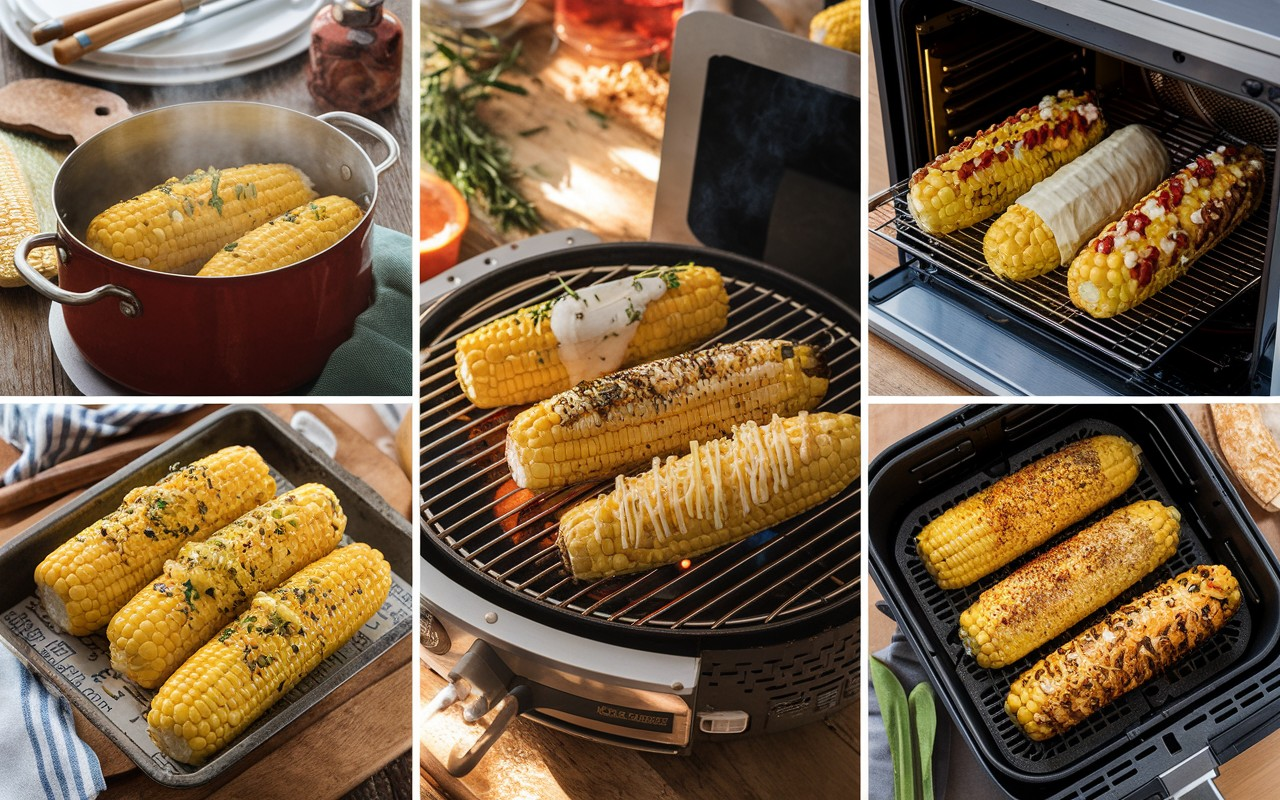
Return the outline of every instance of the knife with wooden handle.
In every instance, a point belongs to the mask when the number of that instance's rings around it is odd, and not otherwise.
[[[56,42],[52,49],[55,60],[62,65],[70,64],[87,54],[129,35],[199,6],[204,0],[154,0],[154,1],[70,35]]]
[[[37,45],[66,37],[92,26],[146,5],[153,0],[120,0],[114,2],[43,21],[34,26],[30,33],[31,40]]]

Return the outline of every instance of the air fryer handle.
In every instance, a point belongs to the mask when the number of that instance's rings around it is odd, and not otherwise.
[[[1224,800],[1214,782],[1219,773],[1217,760],[1210,748],[1204,747],[1176,766],[1161,775],[1160,779],[1168,794],[1169,800]]]
[[[1172,800],[1224,800],[1223,796],[1217,788],[1215,783],[1212,777],[1208,777],[1203,781],[1194,785],[1184,792],[1175,796]]]

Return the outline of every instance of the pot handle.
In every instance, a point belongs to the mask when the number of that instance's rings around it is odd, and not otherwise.
[[[379,140],[388,149],[388,154],[384,160],[375,166],[375,172],[379,175],[398,161],[400,152],[399,145],[393,136],[382,126],[356,114],[338,111],[321,114],[316,118],[338,128],[343,124],[362,131]]]
[[[141,304],[133,292],[123,287],[112,284],[103,285],[87,292],[72,292],[57,286],[42,275],[27,260],[31,251],[41,247],[57,247],[60,251],[66,249],[58,233],[40,233],[25,238],[17,247],[14,254],[14,265],[25,282],[40,295],[54,302],[75,306],[88,305],[112,295],[120,298],[119,307],[120,313],[127,318],[137,318],[142,312]]]

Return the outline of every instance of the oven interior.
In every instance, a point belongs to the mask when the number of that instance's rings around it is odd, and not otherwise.
[[[1114,381],[1145,385],[1146,390],[1179,394],[1247,393],[1269,390],[1271,331],[1267,331],[1261,291],[1272,255],[1276,198],[1270,182],[1260,210],[1181,278],[1132,311],[1108,320],[1095,320],[1070,303],[1064,268],[1020,284],[998,278],[986,267],[981,242],[992,219],[943,237],[926,234],[916,226],[906,207],[906,182],[913,169],[971,134],[1058,89],[1095,90],[1111,130],[1137,122],[1151,127],[1169,149],[1171,169],[1180,167],[1205,150],[1223,144],[1255,143],[1263,149],[1274,176],[1279,116],[1267,107],[1194,84],[951,0],[909,1],[892,5],[896,28],[881,20],[877,32],[884,103],[892,189],[872,211],[869,222],[872,232],[897,246],[904,268],[872,283],[869,300],[874,307],[909,285],[928,284],[1010,330],[1026,329],[1028,339],[1042,338],[1049,349],[1061,349],[1089,369],[1107,372]]]

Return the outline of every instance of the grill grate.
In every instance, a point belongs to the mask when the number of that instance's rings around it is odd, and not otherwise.
[[[519,409],[476,410],[460,391],[453,373],[454,341],[458,336],[524,306],[549,298],[561,291],[557,282],[546,275],[496,288],[491,296],[445,328],[433,342],[424,342],[420,382],[420,474],[424,535],[491,579],[528,598],[584,618],[625,626],[692,631],[736,630],[795,618],[857,594],[860,574],[860,483],[818,508],[733,545],[696,558],[690,567],[668,566],[645,573],[594,581],[576,581],[564,571],[555,544],[556,512],[610,487],[611,482],[583,485],[530,498],[510,482],[503,451],[506,425]],[[776,288],[721,270],[731,302],[726,329],[705,344],[763,337],[787,338],[823,344],[831,371],[830,389],[819,410],[858,413],[860,380],[857,320],[837,311],[809,307]],[[620,277],[643,267],[616,266],[563,269],[556,274],[575,289]]]
[[[870,231],[925,262],[915,267],[931,273],[935,267],[993,299],[1012,312],[1027,315],[1066,338],[1136,370],[1148,370],[1218,310],[1260,282],[1266,259],[1271,186],[1269,182],[1259,211],[1240,225],[1229,237],[1195,263],[1189,272],[1131,311],[1106,320],[1096,320],[1069,302],[1065,267],[1021,283],[998,278],[986,265],[981,242],[993,218],[945,236],[928,235],[917,226],[907,207],[908,178],[891,188],[891,198],[870,212]],[[1145,102],[1114,95],[1103,105],[1113,129],[1137,122],[1152,128],[1170,152],[1172,166],[1180,168],[1202,152],[1217,145],[1243,143],[1228,134]]]

